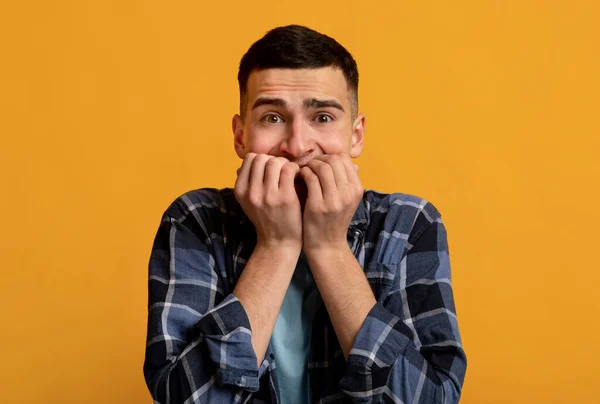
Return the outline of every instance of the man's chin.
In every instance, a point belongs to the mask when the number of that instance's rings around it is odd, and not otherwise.
[[[305,203],[306,205],[306,200],[308,195],[308,191],[307,186],[303,179],[299,177],[297,177],[294,183],[295,189],[299,199],[301,206],[302,211],[304,211]]]

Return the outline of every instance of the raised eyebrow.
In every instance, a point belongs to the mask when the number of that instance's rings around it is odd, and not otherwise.
[[[287,104],[283,99],[279,98],[275,98],[259,97],[254,103],[252,107],[252,111],[253,110],[263,105],[269,105],[286,108]]]
[[[325,100],[321,100],[314,98],[304,100],[304,108],[309,109],[313,109],[326,108],[330,107],[338,109],[343,112],[345,112],[341,104],[335,100],[331,99]]]

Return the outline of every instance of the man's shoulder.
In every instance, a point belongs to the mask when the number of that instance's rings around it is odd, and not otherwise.
[[[234,215],[238,214],[240,207],[233,194],[233,189],[229,188],[218,189],[216,188],[198,188],[186,192],[177,197],[168,207],[165,212],[166,216],[182,221],[187,217],[191,215],[195,216],[208,217]]]
[[[391,210],[395,212],[405,211],[409,211],[417,213],[423,212],[435,218],[441,217],[439,212],[432,202],[419,196],[411,194],[398,192],[394,193],[385,193],[374,190],[366,190],[364,193],[363,199],[369,207],[371,212],[382,211],[387,211]]]
[[[363,198],[370,224],[385,222],[385,228],[390,230],[395,229],[396,231],[409,232],[418,231],[422,228],[432,223],[441,219],[441,215],[436,206],[428,200],[416,195],[405,193],[384,193],[373,190],[366,190]]]

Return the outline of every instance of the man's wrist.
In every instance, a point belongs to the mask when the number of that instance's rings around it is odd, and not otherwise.
[[[320,268],[318,267],[329,266],[330,263],[339,261],[354,256],[346,240],[342,243],[321,245],[309,248],[303,248],[303,250],[311,267]]]
[[[298,241],[282,241],[258,240],[254,248],[254,252],[258,252],[262,254],[268,254],[274,257],[281,257],[296,256],[296,258],[300,255],[300,251],[302,251],[302,242]]]
[[[335,248],[325,248],[315,249],[305,252],[313,275],[327,309],[345,357],[347,358],[357,335],[368,313],[376,303],[375,297],[362,268],[347,243],[343,246],[338,244]]]
[[[302,246],[301,243],[289,242],[262,242],[258,241],[254,249],[253,255],[264,257],[268,257],[270,261],[284,262],[291,261],[295,264],[299,257],[302,250]]]

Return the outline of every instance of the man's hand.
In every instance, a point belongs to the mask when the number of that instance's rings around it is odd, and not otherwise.
[[[353,164],[350,155],[342,154],[320,156],[311,160],[307,165],[301,169],[300,174],[307,185],[308,193],[303,220],[303,249],[307,255],[322,251],[338,251],[348,248],[347,239],[347,230],[360,200],[363,195],[363,188],[357,173],[357,167]]]
[[[294,180],[300,169],[298,165],[283,158],[260,154],[248,153],[239,171],[234,190],[234,194],[246,214],[255,226],[257,234],[257,244],[242,272],[233,292],[246,311],[252,329],[252,343],[257,359],[257,367],[262,363],[283,300],[302,248],[302,216],[300,204],[294,185]]]
[[[248,153],[245,157],[234,188],[234,194],[246,214],[255,226],[257,233],[257,244],[269,248],[289,247],[300,250],[302,246],[302,216],[300,204],[294,185],[294,180],[300,169],[298,165],[282,157],[275,157],[263,154]]]
[[[300,172],[308,187],[308,196],[304,212],[303,225],[303,249],[306,254],[311,270],[332,322],[345,357],[348,358],[356,336],[369,312],[376,303],[375,298],[363,270],[349,248],[347,241],[347,230],[360,200],[363,196],[363,188],[357,173],[357,167],[353,164],[348,154],[323,156],[313,159]]]

